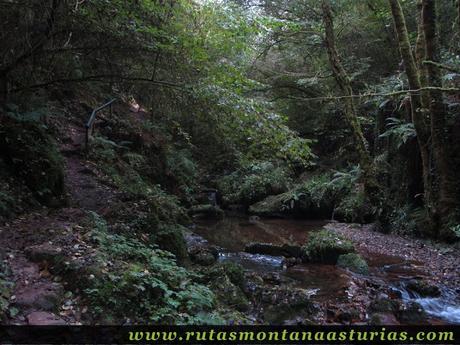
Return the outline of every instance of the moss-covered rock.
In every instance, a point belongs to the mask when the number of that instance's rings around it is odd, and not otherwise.
[[[5,116],[0,123],[0,150],[4,159],[12,168],[17,175],[22,178],[25,183],[30,189],[38,200],[46,204],[56,204],[56,201],[62,197],[64,190],[64,174],[62,158],[52,138],[46,130],[40,123],[31,121],[21,121]]]
[[[232,307],[240,311],[244,311],[249,308],[250,304],[242,289],[239,285],[242,284],[241,270],[234,265],[225,263],[216,265],[210,268],[207,268],[202,271],[203,276],[199,283],[204,283],[209,286],[216,296],[219,303],[226,306]]]
[[[395,313],[399,311],[400,307],[399,302],[392,300],[388,298],[377,298],[370,303],[369,308],[369,312],[372,313]]]
[[[285,210],[284,204],[288,201],[289,197],[286,193],[277,195],[270,196],[263,200],[254,204],[249,207],[249,212],[252,214],[262,216],[278,216],[283,214]]]
[[[400,310],[398,316],[399,321],[404,324],[414,325],[427,324],[427,320],[428,316],[421,305],[415,302],[411,302]]]
[[[192,216],[196,216],[201,218],[214,219],[223,219],[225,214],[223,210],[219,207],[208,204],[204,204],[202,205],[196,205],[191,207],[188,213]]]
[[[416,279],[409,281],[406,287],[410,290],[410,291],[415,293],[421,297],[438,297],[442,294],[438,286],[434,285],[422,280],[414,280]]]
[[[190,249],[189,252],[191,260],[195,263],[202,266],[210,266],[217,262],[217,252],[212,249],[214,248],[208,247],[196,247]]]
[[[232,283],[241,288],[243,288],[244,284],[244,270],[242,266],[238,264],[233,262],[228,261],[221,264],[224,270],[226,275],[227,275]]]
[[[307,242],[303,247],[303,260],[309,262],[314,262],[328,264],[336,264],[339,257],[341,255],[352,253],[355,251],[353,243],[332,231],[324,229],[320,231],[313,233],[309,238]]]
[[[361,274],[368,274],[369,270],[367,263],[364,258],[358,254],[354,253],[350,253],[348,254],[340,255],[337,261],[337,265],[342,268],[348,269],[353,272]]]
[[[253,254],[258,254],[276,256],[282,256],[290,258],[300,258],[302,255],[302,251],[300,246],[287,244],[279,245],[274,244],[270,243],[263,243],[253,242],[245,245],[245,252]]]
[[[189,258],[186,244],[181,226],[176,226],[167,225],[161,226],[159,230],[154,234],[154,240],[157,245],[162,249],[170,252],[174,254],[179,262],[184,262]]]
[[[391,313],[375,313],[371,315],[369,322],[370,325],[376,325],[374,326],[383,325],[398,325],[400,324],[396,317],[396,316]]]

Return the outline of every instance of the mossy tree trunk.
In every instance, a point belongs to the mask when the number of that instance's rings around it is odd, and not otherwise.
[[[447,109],[443,99],[442,91],[435,88],[442,87],[442,81],[440,72],[435,64],[427,64],[426,68],[427,84],[434,88],[429,91],[430,98],[430,102],[429,106],[431,118],[431,131],[432,145],[437,181],[439,185],[436,201],[438,205],[441,229],[445,224],[457,205],[457,190],[454,175],[450,161],[448,131],[446,125],[446,117]],[[437,29],[437,21],[435,0],[422,0],[422,18],[425,48],[425,59],[428,61],[439,62],[439,49]]]
[[[325,42],[330,65],[335,79],[343,95],[348,97],[344,98],[345,107],[344,112],[345,119],[350,127],[353,136],[361,167],[363,174],[363,182],[365,187],[366,193],[374,204],[378,204],[381,200],[378,200],[379,189],[376,178],[376,171],[370,154],[359,122],[353,97],[353,91],[350,79],[342,64],[336,47],[335,38],[333,16],[331,6],[329,0],[323,0],[322,7],[323,22],[325,31]]]
[[[430,136],[428,122],[428,107],[426,94],[422,96],[417,92],[410,93],[412,121],[417,134],[417,138],[422,162],[422,169],[423,177],[425,206],[430,216],[435,212],[432,197],[432,186],[430,154]],[[419,90],[422,86],[419,69],[411,47],[407,27],[402,8],[398,0],[389,0],[395,28],[398,40],[400,52],[403,59],[406,73],[408,78],[409,86],[411,90]],[[423,32],[420,27],[416,50],[417,55],[421,57],[423,55],[423,37],[419,36]]]

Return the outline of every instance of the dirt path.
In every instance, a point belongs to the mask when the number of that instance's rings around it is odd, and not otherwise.
[[[384,234],[372,230],[372,226],[368,225],[363,225],[335,223],[330,223],[327,227],[341,234],[352,241],[357,245],[359,251],[365,256],[370,256],[377,254],[402,258],[406,261],[410,262],[414,262],[426,273],[430,275],[432,280],[455,290],[460,294],[460,250],[445,246],[445,247],[438,246],[424,241],[412,238],[407,238],[392,234]]]
[[[96,165],[86,160],[82,154],[82,145],[84,138],[84,131],[76,126],[69,125],[66,131],[69,135],[63,141],[60,146],[65,162],[65,183],[68,195],[68,201],[71,207],[55,210],[45,209],[20,217],[0,228],[0,248],[4,249],[7,264],[11,270],[11,278],[15,285],[10,299],[9,320],[10,324],[49,325],[80,324],[81,309],[78,305],[79,296],[73,296],[70,291],[66,291],[66,287],[59,275],[54,275],[49,272],[49,261],[46,256],[48,250],[55,253],[66,248],[77,248],[81,245],[78,239],[78,235],[74,230],[84,219],[88,210],[103,213],[108,209],[118,196],[116,191],[103,183]],[[39,248],[38,252],[33,248]],[[61,242],[55,243],[50,240]],[[65,246],[60,245],[65,242]]]

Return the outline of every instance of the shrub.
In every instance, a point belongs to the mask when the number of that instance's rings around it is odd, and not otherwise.
[[[116,319],[129,318],[134,321],[147,321],[153,323],[200,323],[211,310],[214,304],[214,294],[206,287],[195,282],[197,276],[178,266],[175,261],[173,255],[154,246],[144,244],[137,240],[122,235],[110,234],[105,220],[91,212],[93,228],[88,237],[99,246],[99,260],[112,263],[105,272],[100,272],[91,282],[91,286],[85,289],[84,293],[96,317],[108,319]]]
[[[30,189],[39,201],[46,204],[55,203],[56,200],[62,197],[64,190],[64,174],[62,158],[56,146],[54,141],[49,134],[46,127],[35,121],[23,121],[10,117],[4,116],[0,124],[0,149],[5,159],[14,169],[16,173],[25,183]]]

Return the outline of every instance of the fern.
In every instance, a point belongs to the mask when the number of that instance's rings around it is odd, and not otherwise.
[[[387,124],[388,130],[383,133],[378,137],[384,138],[394,136],[397,140],[397,147],[399,148],[407,142],[412,139],[416,137],[416,131],[413,123],[407,123],[400,119],[391,117],[387,119]]]

